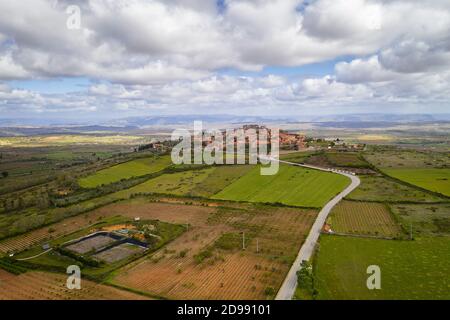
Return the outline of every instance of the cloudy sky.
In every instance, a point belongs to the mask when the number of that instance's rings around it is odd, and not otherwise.
[[[0,118],[25,117],[80,119],[101,119],[139,115],[172,114],[203,114],[210,113],[252,115],[287,115],[383,112],[388,113],[450,113],[450,0],[442,0],[159,0],[1,0],[0,5]]]

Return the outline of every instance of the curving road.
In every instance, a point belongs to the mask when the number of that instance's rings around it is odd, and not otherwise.
[[[276,296],[275,300],[290,300],[293,298],[297,284],[297,272],[300,268],[302,260],[309,260],[312,256],[322,228],[328,215],[333,207],[360,184],[360,180],[357,176],[340,171],[330,169],[326,169],[314,166],[301,164],[270,158],[272,160],[291,165],[309,168],[324,171],[338,173],[351,179],[351,184],[343,191],[325,205],[319,213],[316,220],[311,228],[310,232],[300,250],[297,257]]]

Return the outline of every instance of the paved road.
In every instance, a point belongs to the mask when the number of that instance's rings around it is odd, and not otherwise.
[[[314,250],[322,228],[331,209],[343,198],[355,189],[360,183],[360,179],[356,176],[347,173],[332,171],[342,175],[343,175],[351,179],[351,184],[343,191],[325,205],[320,212],[315,222],[312,227],[308,236],[300,250],[297,257],[292,266],[277,295],[275,299],[278,300],[291,300],[295,292],[297,284],[297,272],[300,268],[302,260],[309,260],[314,252]],[[281,163],[309,168],[331,172],[331,169],[326,169],[314,166],[306,165],[279,160],[277,160]],[[270,159],[274,161],[278,159]]]

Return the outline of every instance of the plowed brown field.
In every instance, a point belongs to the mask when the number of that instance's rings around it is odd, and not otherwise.
[[[194,224],[200,218],[203,222],[205,216],[215,209],[202,206],[191,206],[143,201],[142,199],[131,200],[123,203],[108,205],[99,209],[90,212],[66,219],[53,225],[37,229],[22,235],[5,240],[0,243],[0,252],[6,253],[10,251],[21,251],[39,243],[65,235],[95,223],[100,218],[118,215],[126,216],[132,218],[140,216],[143,219],[158,219],[169,222],[178,223],[190,223]],[[49,232],[50,228],[55,231]]]
[[[66,282],[67,276],[61,274],[57,274],[40,272],[29,272],[17,276],[0,269],[0,300],[112,300],[140,300],[149,298],[137,294],[82,279],[80,290],[69,290],[66,286]]]
[[[145,258],[120,270],[112,282],[121,286],[131,288],[154,295],[172,299],[266,299],[270,290],[277,291],[289,269],[316,216],[317,212],[286,208],[258,208],[248,211],[232,210],[212,213],[207,221],[197,220],[197,225],[193,225],[188,231],[149,258]],[[214,250],[213,257],[200,263],[195,260],[195,256],[209,247],[214,247],[214,243],[223,233],[230,232],[238,233],[242,231],[248,232],[253,237],[246,242],[246,249],[226,250]]]

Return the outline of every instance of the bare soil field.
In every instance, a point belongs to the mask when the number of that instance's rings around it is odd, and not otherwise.
[[[66,282],[67,276],[52,273],[36,272],[28,272],[17,276],[0,269],[0,300],[75,300],[136,300],[149,299],[140,295],[108,286],[99,284],[88,280],[82,280],[80,290],[69,290],[66,286]]]
[[[271,261],[252,253],[235,253],[224,256],[222,261],[213,264],[197,265],[191,262],[189,258],[183,259],[166,259],[157,263],[146,261],[135,268],[120,275],[116,280],[119,284],[167,297],[174,299],[262,299],[266,298],[265,291],[268,287],[277,288],[281,283],[289,267],[280,263]]]
[[[5,248],[5,242],[16,250],[27,247],[48,237],[50,227],[52,236],[66,234],[95,223],[98,219],[120,215],[125,217],[158,220],[171,223],[186,224],[187,231],[151,255],[142,258],[114,272],[111,282],[120,286],[167,298],[212,299],[259,299],[272,298],[278,289],[317,215],[317,210],[267,206],[258,204],[253,204],[212,201],[206,202],[189,199],[163,197],[168,203],[153,199],[141,197],[103,207],[82,215],[67,219],[54,225],[33,231],[21,237],[12,238],[0,244]],[[103,259],[114,261],[117,253],[105,251]],[[241,246],[242,233],[245,234],[245,251]]]

